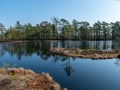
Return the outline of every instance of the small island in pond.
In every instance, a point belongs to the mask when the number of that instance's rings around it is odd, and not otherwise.
[[[86,50],[74,48],[50,48],[50,51],[55,54],[67,56],[76,57],[84,58],[99,59],[107,59],[116,58],[120,58],[120,50],[102,50],[88,49]]]

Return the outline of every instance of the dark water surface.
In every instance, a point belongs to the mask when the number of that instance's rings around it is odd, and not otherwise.
[[[53,54],[49,52],[50,47],[58,47],[58,48],[62,47],[73,48],[77,48],[88,49],[95,48],[99,50],[103,50],[120,49],[120,42],[116,41],[39,41],[41,42],[21,43],[0,43],[0,66],[1,64],[1,67],[4,62],[10,64],[10,66],[17,64],[16,68],[17,67],[23,67],[27,69],[31,69],[35,72],[37,73],[46,72],[50,74],[53,78],[56,81],[61,84],[62,87],[65,87],[69,89],[67,90],[120,90],[120,59],[114,58],[115,59],[99,60],[83,59],[79,58],[65,57],[57,55],[53,55]]]

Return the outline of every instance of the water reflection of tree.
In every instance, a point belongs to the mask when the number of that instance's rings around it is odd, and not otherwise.
[[[5,50],[1,48],[3,47],[1,45],[0,47],[0,56],[3,56],[5,54]]]
[[[96,41],[96,48],[94,49],[100,50],[101,49],[100,45],[100,41]]]
[[[84,40],[82,41],[81,42],[81,47],[79,48],[84,49],[88,48],[87,44],[85,40]]]
[[[62,40],[61,43],[61,45],[64,49],[65,47],[65,40]]]
[[[120,59],[118,58],[115,59],[117,60],[113,63],[117,66],[120,66]]]
[[[106,41],[103,41],[103,48],[105,51],[106,47]]]
[[[67,60],[67,62],[63,64],[64,69],[67,75],[70,76],[73,72],[74,71],[71,65],[70,58],[70,56]]]
[[[112,49],[120,49],[120,41],[112,41]]]
[[[49,60],[47,59],[51,56],[51,52],[49,50],[51,45],[50,42],[42,41],[42,43],[40,43],[40,47],[41,55],[40,54],[41,58],[43,58],[45,60]]]
[[[33,42],[29,43],[4,43],[0,44],[0,55],[2,56],[6,53],[4,52],[8,52],[11,56],[16,55],[19,60],[21,60],[22,56],[33,56],[31,55],[35,54],[45,60],[48,60],[51,55],[51,52],[50,54],[49,49],[51,46],[56,47],[61,47],[76,48],[81,48],[86,49],[94,46],[95,44],[95,48],[100,49],[100,47],[103,49],[107,49],[107,46],[109,43],[105,41],[103,41],[103,47],[101,43],[101,42],[97,41],[96,43],[92,43],[95,41],[90,42],[92,41],[71,41],[67,40],[69,41],[57,41],[53,43],[54,42],[48,41]],[[120,48],[120,42],[114,41],[112,42],[115,49],[116,49]],[[64,57],[63,61],[65,59]],[[100,45],[101,44],[101,47]]]
[[[59,59],[62,63],[62,66],[67,75],[70,76],[73,72],[74,71],[71,65],[71,57],[62,56],[58,55],[53,55],[53,57],[52,61],[55,63],[59,61]]]
[[[52,61],[52,62],[57,63],[61,58],[62,57],[58,55],[54,55],[53,53],[52,58],[53,56]]]
[[[49,53],[50,44],[51,43],[47,42],[41,41],[43,42],[29,43],[11,43],[3,44],[1,47],[1,51],[0,55],[2,55],[2,57],[5,53],[6,52],[10,53],[8,54],[12,56],[16,55],[19,61],[20,59],[21,61],[22,56],[27,56],[25,57],[29,56],[33,56],[31,55],[36,54],[45,60],[47,60],[51,55],[50,51]]]

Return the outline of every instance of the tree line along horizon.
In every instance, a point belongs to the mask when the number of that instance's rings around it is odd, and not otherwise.
[[[91,26],[89,22],[85,21],[78,21],[74,19],[73,20],[71,24],[68,20],[67,20],[63,18],[61,19],[59,19],[55,17],[53,19],[52,17],[52,22],[44,21],[40,22],[40,24],[37,24],[33,26],[31,23],[26,24],[22,25],[18,20],[15,25],[15,26],[12,27],[12,26],[7,29],[6,29],[2,23],[0,23],[0,40],[21,40],[28,39],[26,40],[37,39],[68,39],[85,40],[119,40],[120,38],[120,23],[119,21],[108,23],[104,21],[98,21],[96,22]]]

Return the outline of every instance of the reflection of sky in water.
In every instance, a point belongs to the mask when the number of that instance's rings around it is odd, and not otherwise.
[[[53,78],[55,80],[63,86],[68,88],[68,90],[120,90],[120,63],[120,59],[114,58],[115,59],[101,60],[95,60],[79,58],[64,57],[56,55],[52,55],[49,51],[48,49],[51,47],[57,47],[55,46],[64,47],[62,46],[68,47],[72,47],[72,46],[76,47],[75,44],[81,45],[81,43],[77,41],[74,42],[70,41],[70,45],[68,44],[66,45],[65,43],[67,42],[66,40],[64,44],[63,42],[62,44],[60,40],[59,42],[48,42],[30,43],[26,43],[14,44],[6,43],[0,44],[0,47],[2,47],[2,50],[0,50],[0,64],[1,66],[3,62],[5,62],[11,65],[17,64],[17,67],[23,67],[27,69],[31,69],[37,73],[46,72],[50,73],[50,74]],[[96,42],[87,42],[88,44],[90,43],[94,43],[90,46],[94,46],[94,44]],[[102,46],[99,47],[102,47],[103,42],[101,40],[101,43]],[[110,45],[110,48],[112,44],[106,44],[109,45]],[[111,41],[108,41],[108,43],[111,43]],[[52,43],[53,46],[51,46]],[[117,43],[116,46],[118,46]]]

